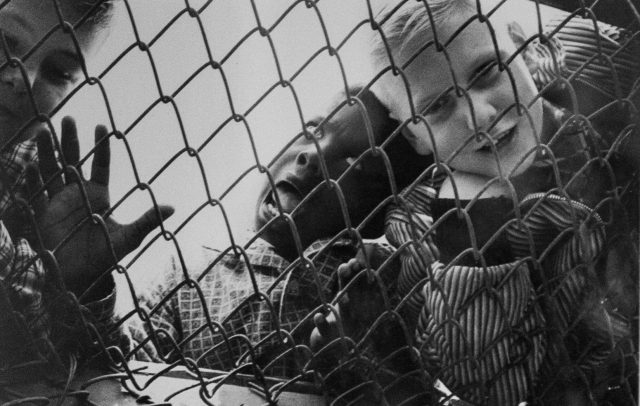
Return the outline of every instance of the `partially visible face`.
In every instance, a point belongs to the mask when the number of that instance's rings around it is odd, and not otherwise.
[[[274,192],[266,176],[258,199],[255,220],[256,231],[280,214],[275,201],[278,197],[284,213],[291,213],[302,200],[317,186],[323,184],[311,196],[309,200],[298,207],[293,216],[303,248],[320,238],[333,236],[345,228],[344,216],[338,198],[338,187],[331,189],[327,186],[321,167],[321,159],[325,163],[329,178],[335,180],[341,177],[360,155],[371,148],[364,118],[359,107],[345,105],[320,128],[316,126],[323,118],[318,118],[309,123],[308,131],[314,133],[318,146],[302,134],[270,168],[276,188]],[[390,192],[387,172],[381,158],[369,155],[352,168],[340,179],[339,183],[353,227],[357,226]],[[262,237],[274,245],[283,255],[296,254],[289,225],[284,220],[276,220],[266,229]],[[388,114],[377,101],[370,97],[365,102],[371,122],[374,137],[373,141],[377,146],[388,133]]]
[[[33,0],[14,0],[0,8],[0,29],[4,35],[10,56],[22,60],[25,77],[19,66],[15,67],[9,66],[4,49],[0,44],[0,147],[13,139],[13,143],[33,136],[35,128],[42,125],[36,121],[14,139],[20,129],[37,115],[30,98],[31,94],[40,113],[49,114],[69,93],[82,78],[81,61],[71,35],[63,33],[60,27],[30,56],[24,56],[51,30],[60,24],[53,1]],[[86,57],[92,54],[98,41],[95,34],[88,28],[81,28],[75,32],[82,54]],[[74,0],[60,0],[64,20],[74,23],[81,16],[71,8]]]
[[[499,176],[498,164],[505,176],[519,174],[531,164],[535,154],[527,155],[537,146],[536,133],[541,129],[542,117],[542,103],[540,98],[529,107],[537,93],[534,83],[521,57],[515,58],[508,66],[511,72],[520,103],[528,108],[529,119],[523,109],[523,116],[519,115],[515,105],[514,87],[506,70],[500,71],[497,65],[496,52],[488,26],[475,20],[460,33],[446,48],[457,83],[462,88],[467,90],[468,100],[461,92],[461,97],[457,97],[455,90],[448,91],[454,84],[447,59],[444,54],[431,47],[420,55],[405,71],[411,87],[413,102],[417,112],[421,112],[429,126],[435,142],[435,150],[440,160],[457,170],[489,177]],[[409,124],[407,137],[419,154],[428,154],[434,153],[434,146],[427,126],[421,122]],[[396,99],[404,101],[392,106],[393,115],[403,121],[412,117],[405,90],[391,83],[390,90],[403,93]],[[505,31],[501,30],[495,25],[499,56],[504,62],[515,53],[515,47]],[[438,26],[440,38],[448,39],[473,14],[461,14]],[[487,137],[475,137],[474,114],[477,131],[486,131],[495,143],[496,156]]]

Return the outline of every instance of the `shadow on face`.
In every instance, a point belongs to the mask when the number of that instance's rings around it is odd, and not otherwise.
[[[65,98],[84,78],[82,67],[87,58],[93,55],[103,39],[103,26],[86,22],[72,33],[64,31],[61,19],[53,2],[43,2],[39,0],[22,0],[0,5],[0,25],[2,41],[0,41],[0,147],[26,139],[34,134],[36,128],[42,125],[38,119],[38,114],[51,114]],[[67,0],[59,2],[64,22],[74,23],[82,17],[86,11],[91,9],[91,2],[78,2]]]
[[[398,123],[390,118],[387,110],[369,90],[354,88],[349,93],[355,97],[350,104],[344,95],[330,112],[307,123],[307,127],[270,167],[274,188],[266,176],[258,199],[255,217],[255,225],[264,239],[273,244],[282,255],[292,257],[297,254],[292,227],[296,231],[303,249],[317,239],[331,237],[351,226],[358,229],[363,237],[377,237],[381,235],[384,209],[378,205],[390,196],[392,182],[400,189],[410,182],[430,164],[429,158],[417,155],[398,131]],[[390,137],[394,137],[382,150],[375,148]],[[287,214],[291,216],[294,227],[285,220]]]

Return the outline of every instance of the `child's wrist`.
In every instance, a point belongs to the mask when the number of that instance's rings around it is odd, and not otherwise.
[[[77,278],[74,280],[68,280],[64,282],[68,290],[78,297],[84,303],[96,301],[103,299],[114,291],[115,287],[112,275],[108,275],[92,281],[90,280],[82,280],[82,278]]]

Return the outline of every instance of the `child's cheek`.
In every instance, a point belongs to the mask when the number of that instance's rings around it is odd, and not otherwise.
[[[542,98],[538,97],[538,91],[532,77],[526,68],[521,58],[519,58],[520,66],[521,70],[519,71],[520,75],[517,84],[518,93],[520,96],[520,104],[526,108],[525,115],[529,116],[534,127],[538,133],[542,127]]]
[[[516,81],[518,92],[521,98],[520,102],[527,107],[534,99],[537,96],[538,92],[534,82],[533,78],[522,57],[518,56],[511,65],[513,74]]]
[[[542,99],[537,99],[534,104],[529,107],[528,112],[531,119],[531,124],[533,127],[538,139],[543,125],[543,108]]]
[[[53,85],[42,79],[37,79],[33,86],[33,93],[39,112],[47,114],[65,97],[68,92],[61,88]]]

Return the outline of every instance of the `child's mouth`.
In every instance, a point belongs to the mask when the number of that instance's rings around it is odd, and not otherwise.
[[[276,185],[275,189],[270,191],[267,195],[264,201],[267,213],[272,217],[275,217],[281,215],[276,202],[278,197],[284,213],[290,213],[299,203],[302,199],[302,195],[295,186],[287,182],[280,182]]]
[[[515,138],[516,130],[517,126],[515,126],[510,129],[502,132],[493,137],[493,141],[495,145],[496,150],[500,149],[511,142]],[[487,152],[491,153],[492,149],[491,140],[486,140],[483,146],[476,150],[479,152]]]

